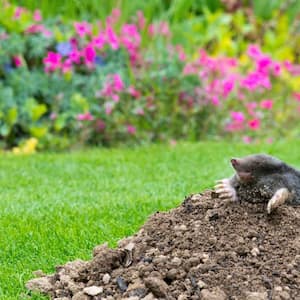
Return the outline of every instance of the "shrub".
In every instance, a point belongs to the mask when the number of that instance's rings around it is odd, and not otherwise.
[[[0,122],[0,135],[2,148],[22,147],[15,148],[15,153],[29,145],[35,149],[37,138],[39,148],[66,148],[75,145],[91,144],[108,146],[123,143],[131,144],[178,139],[196,140],[206,138],[219,138],[223,137],[242,139],[246,142],[265,139],[269,141],[283,134],[298,138],[299,130],[297,123],[299,107],[298,83],[299,67],[291,62],[295,56],[295,49],[285,45],[286,39],[290,36],[283,17],[278,33],[282,33],[280,42],[276,44],[269,36],[277,31],[265,31],[263,50],[277,46],[277,58],[287,57],[291,59],[286,61],[277,60],[267,55],[256,45],[246,45],[247,35],[256,31],[254,23],[247,29],[247,18],[239,12],[233,15],[206,12],[206,21],[212,29],[216,20],[220,20],[220,32],[225,35],[210,35],[208,29],[206,38],[202,43],[211,52],[220,54],[212,57],[204,50],[192,45],[188,49],[172,42],[176,40],[167,22],[149,23],[139,11],[128,24],[120,20],[120,12],[117,8],[102,22],[89,23],[84,21],[71,23],[53,19],[43,21],[39,11],[32,13],[22,8],[7,4],[0,14],[0,103],[1,107]],[[230,23],[241,29],[245,39],[240,40],[224,28]],[[238,56],[229,58],[228,54]],[[228,47],[224,44],[224,40],[228,42]]]

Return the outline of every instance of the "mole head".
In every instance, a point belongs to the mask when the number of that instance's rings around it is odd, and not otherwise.
[[[231,163],[241,181],[246,183],[254,181],[260,177],[265,176],[269,174],[281,172],[285,164],[277,158],[264,154],[255,154],[253,155],[246,156],[242,158],[232,158]]]

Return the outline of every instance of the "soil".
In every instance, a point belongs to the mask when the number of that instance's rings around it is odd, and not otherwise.
[[[39,277],[28,282],[26,286],[30,290],[39,291],[61,300],[74,299],[72,300],[128,299],[132,300],[175,299],[183,300],[188,299],[219,300],[232,299],[245,300],[276,300],[291,299],[300,300],[300,207],[281,206],[272,215],[267,215],[265,202],[252,203],[244,201],[240,203],[220,200],[214,192],[209,191],[187,197],[179,207],[167,212],[158,212],[151,216],[138,233],[131,237],[121,240],[116,249],[110,249],[106,244],[95,247],[91,261],[77,260],[56,268],[56,274],[46,276],[38,272]]]

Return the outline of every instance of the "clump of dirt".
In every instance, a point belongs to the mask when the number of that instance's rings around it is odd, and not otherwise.
[[[236,300],[300,299],[300,207],[281,206],[270,216],[266,215],[265,203],[251,203],[247,202],[237,203],[223,201],[217,198],[214,192],[208,191],[202,194],[192,195],[185,199],[181,206],[168,212],[158,212],[151,216],[138,233],[133,236],[120,241],[117,249],[109,249],[106,244],[98,246],[94,249],[92,261],[72,261],[65,265],[57,267],[55,274],[34,279],[28,282],[26,286],[31,290],[37,290],[50,295],[52,299],[95,300],[128,299],[132,300],[175,299],[183,300],[188,299],[221,300],[229,299]]]

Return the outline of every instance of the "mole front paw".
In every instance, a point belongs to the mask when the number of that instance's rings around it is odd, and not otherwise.
[[[235,189],[231,186],[230,181],[230,179],[221,179],[223,180],[218,180],[216,185],[215,186],[215,191],[219,196],[219,198],[228,200],[237,201],[237,197]]]
[[[269,214],[273,211],[279,206],[285,203],[289,197],[289,192],[286,188],[282,188],[278,190],[277,190],[273,196],[269,201],[267,205],[267,213]]]

